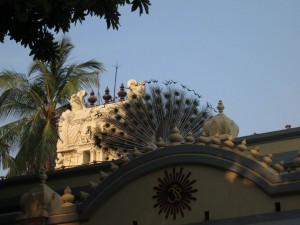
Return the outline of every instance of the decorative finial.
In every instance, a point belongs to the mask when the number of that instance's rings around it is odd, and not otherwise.
[[[219,100],[217,108],[219,111],[219,113],[223,113],[224,108],[225,108],[223,104],[222,100]]]
[[[101,182],[106,179],[109,175],[108,173],[101,171],[100,170],[99,179]]]
[[[250,150],[250,155],[252,158],[257,160],[259,156],[259,152],[260,150],[258,146],[254,148],[255,149]]]
[[[105,90],[105,96],[104,94],[103,98],[105,101],[105,103],[109,103],[112,97],[109,93],[110,93],[109,89],[107,86]]]
[[[209,145],[209,146],[219,148],[221,144],[220,136],[219,133],[216,133],[212,138],[211,136],[211,141]]]
[[[111,165],[110,169],[113,173],[114,172],[119,169],[119,166],[113,163],[111,163]]]
[[[246,145],[247,143],[246,144],[246,139],[245,139],[241,142],[242,143],[238,145],[237,148],[239,152],[244,152],[248,149]]]
[[[89,183],[91,188],[94,190],[99,186],[99,184],[95,182],[91,181]]]
[[[97,100],[97,97],[95,95],[93,89],[90,93],[90,97],[88,98],[88,102],[89,102],[91,106],[95,106],[94,105]]]
[[[144,147],[144,151],[147,152],[151,152],[155,150],[153,146],[152,146],[150,142],[147,142],[145,146]]]
[[[135,146],[133,153],[131,154],[135,157],[140,157],[142,154],[141,150],[140,152]]]
[[[80,191],[80,199],[81,201],[85,201],[89,196],[89,193],[83,192],[85,191]]]
[[[284,160],[280,161],[280,162],[275,164],[273,167],[278,173],[283,173],[284,171]]]
[[[177,145],[181,144],[183,138],[181,134],[179,129],[176,126],[172,129],[171,134],[169,137],[169,139],[171,143],[171,145]]]
[[[193,136],[192,132],[189,132],[185,138],[185,143],[188,144],[193,144],[195,142],[195,138]]]
[[[123,164],[127,164],[130,160],[130,158],[126,156],[122,156],[124,157],[120,158],[121,163]]]
[[[224,141],[223,144],[224,144],[223,149],[228,150],[232,150],[234,147],[233,137],[234,136],[230,135],[226,138],[228,139]]]
[[[165,142],[162,138],[163,137],[160,137],[157,142],[156,145],[159,149],[162,148],[166,147],[166,143]]]
[[[222,100],[219,100],[217,107],[219,113],[211,118],[204,122],[203,129],[206,133],[208,137],[212,137],[213,136],[217,133],[219,133],[220,137],[221,140],[225,140],[228,136],[228,135],[232,135],[234,139],[235,138],[237,137],[239,132],[239,128],[236,123],[225,115],[223,111],[224,111],[224,106]]]
[[[120,86],[120,91],[118,93],[119,99],[120,97],[119,101],[124,101],[127,94],[128,93],[124,90],[125,88],[123,82]]]
[[[61,197],[61,198],[63,202],[62,206],[61,204],[62,207],[74,205],[73,204],[72,202],[74,201],[74,195],[71,194],[72,192],[70,188],[68,187],[70,186],[67,186],[64,191],[64,193]]]
[[[270,166],[272,163],[272,159],[273,155],[271,154],[266,155],[268,156],[263,157],[263,163],[268,166]]]
[[[205,132],[202,132],[198,139],[197,138],[196,144],[199,145],[203,145],[203,146],[207,144],[211,139],[210,137],[207,137]]]

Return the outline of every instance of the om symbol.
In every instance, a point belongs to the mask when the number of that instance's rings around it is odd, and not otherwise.
[[[167,191],[167,198],[168,202],[173,203],[180,201],[182,197],[181,193],[182,191],[181,186],[180,188],[177,184],[173,184]]]
[[[190,205],[191,201],[195,201],[197,197],[193,197],[194,193],[198,191],[197,189],[193,188],[193,186],[196,181],[195,179],[191,179],[191,172],[183,172],[183,168],[177,169],[175,167],[170,171],[165,170],[164,177],[158,179],[159,184],[153,188],[157,192],[151,197],[157,201],[154,205],[154,208],[159,207],[158,214],[165,214],[165,218],[167,219],[171,216],[174,220],[180,215],[184,218],[184,210],[192,210]]]

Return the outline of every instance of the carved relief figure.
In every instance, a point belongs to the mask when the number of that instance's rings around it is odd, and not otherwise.
[[[78,92],[77,95],[79,100],[82,107],[82,108],[86,108],[84,98],[87,94],[85,90],[82,90]]]
[[[72,106],[72,111],[74,111],[74,112],[84,108],[86,108],[84,100],[84,98],[86,95],[86,94],[85,90],[82,90],[77,93],[78,94],[73,94],[71,97],[70,102],[71,108]]]
[[[56,168],[63,168],[64,166],[64,159],[61,153],[58,153],[57,156],[56,164]]]
[[[145,92],[145,83],[144,81],[138,82],[136,80],[132,79],[127,82],[128,88],[127,95],[130,100],[133,96],[134,95],[138,96],[136,97],[141,97]]]
[[[59,121],[59,139],[57,145],[57,155],[56,168],[61,168],[78,165],[89,162],[91,160],[99,161],[106,160],[106,157],[109,157],[109,159],[118,158],[117,156],[104,156],[103,152],[100,148],[98,152],[94,149],[95,135],[98,137],[105,129],[106,122],[105,121],[106,116],[112,112],[115,108],[120,106],[117,104],[110,104],[106,106],[99,106],[91,108],[86,108],[84,98],[87,93],[83,90],[77,93],[72,95],[70,99],[70,103],[72,110],[68,110],[63,113],[62,114]],[[145,93],[145,81],[138,82],[132,79],[128,81],[128,95],[131,99],[133,96],[140,97]],[[88,161],[88,154],[90,158]]]
[[[69,130],[70,121],[72,121],[75,115],[76,114],[69,110],[63,112],[59,120],[59,139],[57,144],[57,148],[58,150],[62,150],[63,148],[69,144],[69,139],[70,135]]]

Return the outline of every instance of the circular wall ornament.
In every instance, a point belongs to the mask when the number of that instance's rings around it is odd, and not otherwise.
[[[173,168],[171,172],[165,171],[163,178],[158,178],[158,186],[153,186],[156,193],[152,198],[156,200],[156,204],[154,204],[154,208],[159,207],[159,214],[164,213],[166,219],[171,215],[175,220],[177,215],[181,214],[182,217],[184,217],[184,210],[191,210],[190,204],[192,200],[197,200],[193,195],[198,190],[193,188],[193,184],[197,181],[195,180],[190,180],[191,172],[183,173],[183,168],[180,168],[179,172],[176,172],[176,168]]]

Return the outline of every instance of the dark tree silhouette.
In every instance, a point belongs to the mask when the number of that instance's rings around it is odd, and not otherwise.
[[[73,24],[82,23],[87,16],[95,16],[106,19],[107,27],[108,28],[118,29],[120,24],[119,21],[120,14],[119,9],[120,6],[131,5],[131,11],[139,10],[139,14],[148,13],[149,12],[150,0],[102,0],[98,1],[90,0],[0,0],[0,42],[4,42],[4,37],[8,36],[25,47],[29,47],[31,50],[30,55],[34,55],[34,59],[38,59],[44,61],[49,61],[55,54],[55,50],[58,46],[58,44],[54,39],[53,32],[58,33],[59,31],[68,32],[72,23]]]

